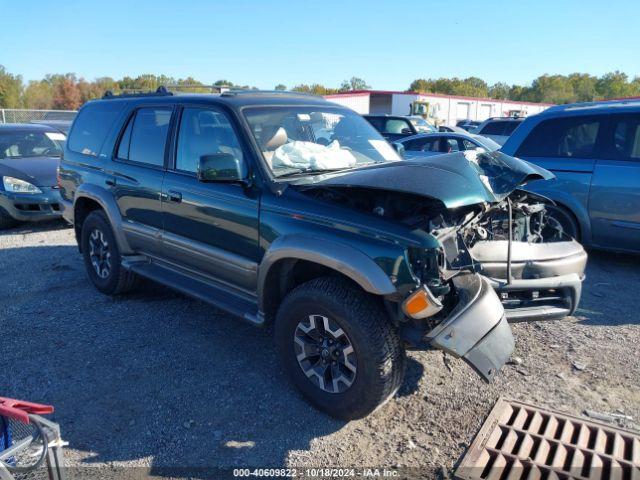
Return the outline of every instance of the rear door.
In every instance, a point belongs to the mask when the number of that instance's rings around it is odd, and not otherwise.
[[[589,211],[592,222],[593,242],[601,247],[640,250],[640,113],[633,114],[617,114],[609,116],[609,124],[603,139],[601,154],[595,164],[590,192]]]
[[[164,222],[163,249],[165,257],[180,266],[249,292],[255,292],[257,279],[259,194],[256,190],[239,183],[201,183],[196,176],[198,161],[201,156],[222,153],[232,154],[247,166],[248,158],[237,129],[233,126],[225,112],[215,107],[185,106],[181,111],[175,147],[172,151],[172,161],[163,184],[163,214]]]
[[[106,181],[114,196],[123,219],[123,229],[129,243],[134,250],[153,255],[161,252],[162,215],[160,199],[164,174],[167,143],[173,112],[173,108],[169,106],[144,106],[133,111],[120,134],[113,156],[110,174]]]
[[[599,139],[606,129],[607,115],[597,116],[576,116],[562,117],[545,120],[536,125],[515,152],[515,156],[531,162],[553,172],[557,178],[553,180],[532,182],[526,186],[528,190],[545,194],[569,207],[581,221],[587,222],[590,190],[597,157]]]

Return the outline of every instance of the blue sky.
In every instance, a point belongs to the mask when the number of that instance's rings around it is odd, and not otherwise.
[[[359,75],[376,89],[406,89],[411,81],[420,77],[478,76],[492,83],[498,81],[523,84],[544,73],[586,72],[598,75],[618,69],[632,76],[640,75],[640,35],[637,22],[640,17],[640,2],[633,0],[530,0],[454,0],[394,1],[330,0],[268,1],[241,0],[229,1],[170,1],[156,0],[62,1],[0,0],[3,21],[0,30],[0,64],[27,80],[41,78],[44,74],[73,72],[88,79],[103,76],[119,77],[148,73],[165,74],[176,77],[192,76],[207,83],[220,79],[271,89],[279,82],[290,87],[300,83],[319,83],[337,87],[344,79]]]

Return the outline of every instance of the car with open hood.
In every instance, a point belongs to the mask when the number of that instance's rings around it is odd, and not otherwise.
[[[57,129],[45,125],[23,124],[1,124],[0,129],[0,229],[8,228],[22,222],[50,220],[61,218],[56,173],[66,136]]]
[[[130,290],[141,275],[205,301],[256,325],[274,324],[276,345],[291,381],[314,406],[340,419],[362,418],[388,400],[402,384],[406,348],[438,348],[464,360],[486,381],[492,381],[513,351],[514,341],[505,310],[547,309],[555,301],[566,315],[576,308],[586,255],[579,245],[564,240],[561,227],[545,219],[544,199],[519,189],[528,182],[552,177],[548,171],[496,152],[441,155],[435,163],[403,160],[395,149],[358,113],[314,96],[280,92],[233,91],[215,95],[180,95],[161,89],[154,94],[109,96],[85,104],[74,121],[59,172],[64,217],[73,223],[90,281],[103,293],[114,295]],[[578,281],[574,290],[561,286],[565,273]],[[518,292],[526,281],[525,296]]]

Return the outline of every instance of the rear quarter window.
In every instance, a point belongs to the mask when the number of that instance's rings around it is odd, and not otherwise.
[[[76,118],[70,133],[67,143],[69,150],[86,155],[97,157],[108,133],[125,106],[123,102],[115,102],[105,101],[99,103],[89,104],[82,109]]]

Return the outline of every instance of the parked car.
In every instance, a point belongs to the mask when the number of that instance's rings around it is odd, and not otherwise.
[[[471,131],[471,133],[484,136],[491,139],[502,146],[509,137],[523,121],[525,118],[515,117],[496,117],[494,118],[490,118],[481,123],[480,125]]]
[[[512,353],[514,342],[503,306],[492,286],[502,290],[516,315],[556,302],[569,312],[576,309],[585,254],[577,243],[562,241],[553,225],[546,222],[539,198],[518,188],[531,180],[552,178],[546,170],[496,152],[479,154],[472,161],[462,153],[443,157],[441,163],[405,162],[372,126],[352,110],[316,97],[292,93],[228,92],[216,95],[173,95],[162,88],[155,95],[111,96],[85,104],[74,121],[60,167],[59,177],[64,217],[72,223],[90,280],[100,292],[113,295],[132,289],[138,276],[150,278],[228,311],[258,326],[274,322],[276,344],[288,376],[313,405],[340,419],[364,417],[392,396],[402,383],[406,348],[439,348],[467,361],[486,381],[492,380]],[[578,284],[559,290],[570,271]],[[471,255],[487,260],[483,265]]]
[[[2,181],[0,185],[0,229],[10,228],[21,222],[49,220],[60,218],[59,197],[56,178],[56,171],[66,137],[59,130],[43,125],[21,124],[0,124],[0,176]]]
[[[404,148],[404,154],[405,158],[411,158],[424,157],[456,152],[471,150],[477,150],[491,152],[499,149],[500,145],[489,139],[481,136],[465,133],[451,133],[441,132],[415,135],[398,141]]]
[[[435,126],[424,118],[420,116],[416,115],[411,115],[407,117],[418,133],[429,133],[436,132],[439,130]]]
[[[441,125],[437,128],[439,132],[445,132],[458,133],[465,134],[469,132],[463,128],[456,126],[445,125]]]
[[[422,117],[412,116],[408,117],[404,116],[378,115],[362,115],[385,139],[391,142],[410,136],[415,135],[430,127],[432,132],[437,130],[422,118],[424,124],[419,125],[413,124],[419,122],[415,119]]]
[[[49,126],[65,134],[65,136],[68,135],[69,130],[73,120],[34,120],[30,122],[33,124],[37,124]]]
[[[528,118],[505,144],[501,150],[510,155],[514,155],[553,171],[556,176],[555,180],[531,184],[528,188],[549,197],[557,204],[550,208],[552,214],[569,234],[588,246],[611,250],[640,251],[640,100],[597,102],[552,107],[539,114]]]
[[[456,126],[463,129],[467,131],[471,131],[478,127],[482,122],[478,121],[470,120],[466,119],[468,120],[459,120],[456,124]]]

